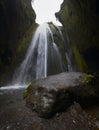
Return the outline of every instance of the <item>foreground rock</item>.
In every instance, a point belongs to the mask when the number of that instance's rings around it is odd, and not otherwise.
[[[96,120],[93,121],[93,120],[89,118],[88,114],[81,109],[80,105],[76,103],[66,110],[66,112],[64,112],[61,114],[56,114],[53,118],[47,119],[42,118],[38,117],[36,113],[29,110],[25,105],[25,103],[23,99],[23,95],[22,95],[24,90],[23,89],[20,89],[16,90],[0,90],[0,130],[97,130],[95,129],[94,129]],[[99,119],[99,107],[97,110],[97,119]],[[98,124],[98,121],[97,122]]]
[[[79,104],[77,104],[77,103],[73,105],[68,108],[67,111],[60,114],[56,114],[53,118],[48,119],[40,118],[41,120],[39,123],[35,122],[34,124],[33,122],[32,129],[35,130],[39,130],[37,129],[42,130],[95,130],[96,128],[95,124],[94,123],[85,111],[83,111]]]
[[[57,75],[51,76],[47,77],[49,78],[39,80],[32,82],[29,86],[25,91],[26,103],[28,107],[29,107],[37,112],[39,116],[44,117],[50,117],[54,114],[58,112],[63,111],[71,105],[74,101],[78,102],[82,105],[84,106],[85,104],[89,105],[95,101],[95,102],[98,101],[98,98],[95,92],[95,87],[92,87],[93,81],[94,81],[94,77],[92,75],[88,75],[83,73],[75,72],[71,72],[69,73],[62,73]]]

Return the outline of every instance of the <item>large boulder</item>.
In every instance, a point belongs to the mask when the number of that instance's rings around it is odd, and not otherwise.
[[[78,103],[75,103],[75,104],[69,107],[66,112],[64,112],[60,114],[59,113],[57,114],[53,117],[49,119],[40,118],[39,121],[35,121],[39,118],[36,116],[37,117],[33,116],[33,117],[37,119],[35,120],[33,120],[31,129],[35,130],[39,130],[37,129],[42,130],[96,130],[96,127],[94,121],[90,118],[86,112],[82,110],[82,109]]]
[[[29,107],[37,112],[39,116],[44,117],[49,117],[58,112],[63,111],[76,101],[77,102],[82,103],[80,104],[84,106],[87,102],[87,105],[91,104],[93,101],[94,99],[95,101],[98,99],[96,94],[95,91],[95,87],[92,87],[91,83],[92,84],[93,84],[94,78],[92,75],[88,75],[83,73],[77,72],[72,72],[68,73],[62,73],[57,75],[51,76],[48,77],[44,79],[40,79],[31,83],[25,91],[25,95],[26,101],[27,106]],[[92,102],[89,102],[90,101]]]

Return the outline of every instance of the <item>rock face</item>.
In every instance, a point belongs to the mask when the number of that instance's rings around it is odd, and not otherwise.
[[[19,59],[20,58],[16,56],[21,54],[18,51],[21,47],[22,46],[24,46],[23,50],[20,51],[22,51],[21,56],[23,52],[27,46],[26,47],[26,42],[29,41],[29,40],[26,41],[27,36],[31,39],[30,35],[31,32],[28,32],[28,30],[31,31],[31,30],[29,30],[32,25],[35,25],[35,17],[36,17],[34,12],[31,6],[31,0],[1,0],[0,3],[0,67],[1,69],[0,74],[0,78],[3,82],[2,78],[6,80],[6,76],[3,75],[7,75],[7,77],[10,77],[6,74],[9,73],[9,75],[13,68],[15,69],[15,65],[17,65],[17,62],[14,60],[13,62],[13,59]],[[21,39],[23,39],[24,36],[24,42],[23,44]],[[32,29],[32,33],[33,33],[33,27]],[[21,45],[20,48],[19,45]],[[9,71],[10,69],[10,73]],[[0,83],[1,85],[1,81]],[[26,33],[27,32],[29,33]]]
[[[56,15],[56,16],[60,21],[63,25],[64,29],[64,37],[66,37],[66,32],[67,32],[71,41],[76,61],[76,63],[78,71],[97,71],[97,69],[99,73],[99,64],[98,60],[99,54],[99,37],[98,39],[99,33],[99,4],[98,0],[86,0],[82,1],[78,0],[64,0],[63,5],[62,3],[61,9],[58,14],[57,12]],[[88,67],[86,70],[83,66],[84,61],[88,66]],[[81,59],[82,56],[83,61]],[[82,61],[82,64],[79,63],[81,63]]]
[[[33,122],[32,129],[38,130],[39,127],[39,130],[43,130],[41,129],[46,130],[94,130],[95,128],[95,126],[93,122],[89,117],[87,113],[83,111],[79,104],[74,104],[76,105],[72,105],[69,109],[68,107],[67,111],[60,114],[58,114],[52,118],[45,120],[47,119],[41,118],[40,117],[41,121],[40,123],[40,121],[38,122],[34,121],[36,122]]]
[[[58,112],[63,111],[76,101],[82,104],[83,105],[89,102],[91,98],[91,101],[95,99],[96,101],[97,97],[95,94],[95,88],[93,89],[90,84],[93,80],[93,76],[82,73],[76,72],[72,72],[70,73],[62,73],[58,75],[50,76],[48,78],[35,81],[31,84],[29,86],[26,90],[25,93],[26,98],[26,102],[27,106],[31,108],[31,109],[36,111],[37,112],[39,116],[44,117],[49,117]]]

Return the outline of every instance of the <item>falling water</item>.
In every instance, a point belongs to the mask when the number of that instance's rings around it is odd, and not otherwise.
[[[66,35],[67,39],[66,43],[61,30],[60,27],[56,26],[58,30],[59,33],[64,45],[65,50],[65,54],[67,62],[68,70],[69,72],[74,71],[75,71],[75,67],[73,63],[72,64],[74,56],[73,53],[72,48],[71,48],[69,40],[68,35]]]
[[[14,83],[23,84],[25,84],[32,80],[33,78],[40,79],[38,78],[43,78],[47,77],[48,74],[60,73],[61,72],[63,71],[62,62],[59,50],[56,44],[55,44],[52,32],[48,24],[46,23],[41,25],[40,25],[37,29],[33,37],[29,47],[26,54],[25,58],[18,69],[16,71],[14,75]],[[51,71],[52,67],[52,63],[55,71],[56,70],[57,70],[57,72],[53,72],[53,70],[51,73],[48,71]],[[55,63],[57,67],[58,68],[55,68]]]

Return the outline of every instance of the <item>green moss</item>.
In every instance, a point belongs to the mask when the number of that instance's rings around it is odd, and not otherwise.
[[[85,90],[86,93],[84,93],[84,94],[88,93],[87,94],[91,96],[95,96],[96,95],[96,91],[97,91],[95,87],[94,86],[93,88],[93,84],[95,80],[95,76],[90,74],[85,74],[85,76],[79,79],[83,82],[85,82],[83,83],[87,85],[90,86],[85,88],[86,92]],[[90,87],[91,85],[92,87]]]
[[[23,97],[26,98],[28,94],[28,90],[26,88],[23,94]]]
[[[35,80],[34,80],[28,84],[26,89],[25,90],[23,94],[23,97],[26,98],[31,91],[33,84],[37,81]]]
[[[85,62],[85,61],[79,52],[77,48],[78,47],[73,47],[73,51],[75,60],[75,63],[77,71],[83,72],[87,72],[88,67],[86,63]]]
[[[93,76],[95,75],[87,74],[86,74],[83,79],[87,84],[88,82],[88,84],[92,82],[95,77]]]
[[[23,94],[23,96],[25,99],[28,95],[29,91],[32,86],[32,83],[29,83],[27,88],[25,90]]]
[[[95,95],[96,94],[96,90],[94,88],[90,88],[92,89],[89,89],[89,94],[91,95]]]

